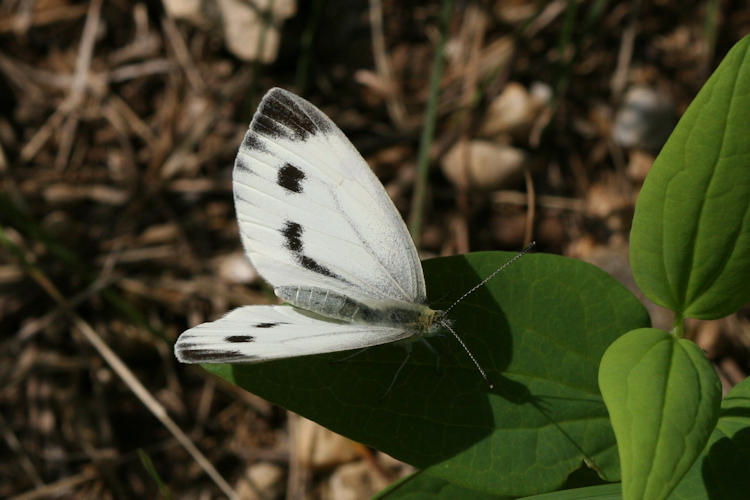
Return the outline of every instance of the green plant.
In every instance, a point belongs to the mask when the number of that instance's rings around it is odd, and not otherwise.
[[[750,37],[746,37],[731,50],[691,104],[658,157],[643,186],[636,207],[630,241],[631,266],[638,285],[648,298],[676,313],[671,333],[648,328],[630,331],[618,339],[603,356],[599,376],[600,385],[618,441],[622,472],[623,498],[666,498],[701,454],[720,417],[721,387],[713,368],[696,344],[682,338],[685,318],[714,319],[733,313],[750,299],[750,124],[747,113],[750,108]],[[747,487],[738,489],[744,475],[740,474],[722,485],[739,498],[747,496]],[[748,401],[747,384],[741,384],[732,398]],[[740,462],[748,466],[748,439],[737,448],[747,455]],[[736,415],[747,423],[750,407],[745,404],[745,413]]]
[[[346,362],[336,363],[343,355],[325,355],[253,365],[219,365],[206,368],[244,388],[349,437],[375,447],[422,469],[379,495],[384,498],[514,497],[554,491],[556,498],[737,498],[748,492],[750,453],[750,382],[746,380],[733,389],[722,402],[719,381],[699,347],[682,337],[684,318],[716,318],[732,313],[750,299],[750,110],[750,37],[744,38],[728,55],[694,100],[655,163],[638,200],[631,237],[631,264],[638,284],[649,298],[675,311],[675,326],[670,333],[651,328],[647,312],[637,298],[604,272],[591,265],[555,255],[530,254],[455,308],[451,315],[457,328],[497,386],[490,392],[463,351],[449,338],[437,345],[441,358],[419,347],[388,396],[380,399],[405,354],[395,345],[374,348]],[[423,263],[431,305],[440,309],[511,256],[500,251],[429,260]]]

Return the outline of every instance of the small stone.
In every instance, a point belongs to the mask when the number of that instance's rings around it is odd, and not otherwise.
[[[264,2],[258,2],[254,5],[238,0],[219,0],[218,4],[221,11],[226,45],[238,58],[248,61],[260,61],[264,63],[273,62],[276,58],[280,44],[280,34],[279,27],[282,21],[295,13],[297,4],[292,0],[284,0],[272,2],[265,2],[266,5],[256,5]],[[266,22],[266,10],[271,9],[267,17],[271,19]]]
[[[356,443],[342,436],[327,429],[312,421],[296,415],[289,423],[293,427],[292,434],[293,438],[291,453],[300,458],[302,464],[312,469],[322,469],[348,462],[356,458],[358,454],[356,447]]]
[[[339,500],[356,500],[364,498],[369,498],[379,491],[386,487],[388,483],[377,477],[373,472],[373,467],[364,461],[359,461],[339,466],[331,476],[329,482],[329,497]]]
[[[234,0],[163,0],[164,8],[171,17],[188,21],[192,24],[206,30],[222,30],[227,48],[237,57],[246,61],[260,61],[266,63],[275,61],[280,44],[280,27],[284,20],[296,13],[296,0],[259,0],[252,2]]]
[[[638,148],[650,151],[658,151],[666,141],[674,127],[676,120],[676,113],[672,101],[664,94],[645,86],[636,86],[628,90],[624,97],[623,104],[617,112],[613,129],[613,137],[616,143],[625,148]]]
[[[193,25],[204,25],[205,15],[202,11],[203,0],[162,0],[166,12],[172,17],[176,19],[182,19],[190,21]]]
[[[626,172],[628,177],[632,180],[638,182],[643,182],[651,168],[655,159],[653,154],[642,150],[635,149],[630,152],[628,164]]]
[[[253,500],[258,499],[277,498],[282,494],[285,486],[284,481],[284,472],[282,468],[274,464],[266,462],[262,462],[251,465],[247,468],[245,476],[239,479],[235,487],[238,498]]]
[[[477,140],[468,142],[459,142],[452,147],[442,159],[442,169],[447,178],[457,186],[464,188],[471,188],[485,190],[495,190],[509,185],[521,178],[524,168],[528,167],[530,163],[526,152],[513,146],[485,141]]]
[[[243,284],[251,283],[257,280],[258,274],[242,251],[232,253],[219,256],[212,261],[212,266],[220,277],[227,282]]]
[[[535,121],[544,106],[548,104],[551,99],[552,92],[548,85],[536,81],[529,92],[523,85],[516,82],[509,82],[502,91],[489,105],[479,135],[490,137],[506,134],[522,140],[526,140]]]

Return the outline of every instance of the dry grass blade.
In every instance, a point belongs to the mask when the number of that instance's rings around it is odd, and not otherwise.
[[[369,16],[371,28],[373,55],[378,74],[383,83],[385,83],[387,92],[385,96],[388,111],[391,119],[398,129],[404,129],[406,120],[406,110],[399,96],[399,90],[393,79],[390,62],[389,62],[386,48],[383,21],[382,0],[370,0],[369,5]]]
[[[72,147],[79,118],[77,110],[83,100],[88,78],[99,21],[101,10],[102,0],[92,0],[89,5],[88,13],[84,27],[69,96],[60,107],[67,115],[62,130],[60,144],[54,165],[59,170],[63,169],[67,162]]]
[[[53,321],[57,320],[64,311],[59,308],[50,311],[41,317],[26,323],[16,334],[16,339],[22,342],[28,341],[36,334],[50,325]],[[76,307],[100,292],[104,288],[110,285],[116,279],[112,277],[107,277],[103,279],[98,279],[83,291],[72,297],[68,302],[68,306],[72,307]]]
[[[86,5],[63,5],[58,7],[54,6],[43,10],[28,12],[24,12],[15,16],[10,16],[0,20],[0,33],[19,30],[19,25],[24,31],[33,26],[41,26],[56,23],[62,21],[69,21],[81,17],[87,12],[88,8]],[[23,2],[30,5],[35,2]]]
[[[420,200],[420,257],[518,248],[532,233],[541,250],[593,262],[628,283],[627,241],[636,195],[657,154],[615,142],[614,124],[632,85],[662,91],[677,114],[687,107],[725,51],[750,31],[750,4],[738,2],[549,1],[465,2],[444,13],[447,0],[409,4],[371,0],[364,3],[226,0],[221,2],[108,2],[100,0],[4,0],[0,16],[0,228],[35,266],[24,268],[15,252],[0,245],[0,330],[8,333],[0,345],[0,440],[10,459],[0,461],[0,497],[153,498],[160,492],[133,450],[143,447],[175,498],[226,497],[182,445],[154,418],[145,403],[157,400],[154,413],[173,418],[241,497],[255,495],[247,477],[269,498],[298,493],[313,497],[366,498],[382,485],[383,475],[353,475],[366,459],[309,473],[298,470],[302,452],[290,446],[286,413],[225,380],[174,361],[169,341],[188,326],[208,321],[238,305],[268,303],[273,297],[242,254],[232,195],[232,163],[261,93],[274,86],[290,88],[319,105],[339,125],[381,179],[400,214],[408,214],[412,200]],[[726,389],[746,376],[750,346],[750,310],[744,310],[717,329],[707,355],[720,370]],[[147,388],[142,405],[96,348],[97,335],[132,373],[122,376]],[[503,151],[522,159],[516,176],[492,185],[477,174],[500,179]],[[234,51],[243,39],[264,57],[250,64]],[[486,147],[491,161],[477,171],[476,146]],[[391,481],[406,470],[394,460],[385,468]],[[444,63],[442,77],[429,80],[437,66],[435,55]],[[338,491],[342,485],[369,485],[370,490]],[[453,171],[445,167],[452,150],[458,160]]]
[[[498,204],[503,204],[526,205],[531,201],[542,207],[555,210],[583,211],[585,208],[585,201],[580,199],[546,195],[536,195],[531,199],[528,192],[524,193],[516,191],[503,190],[495,193],[493,197],[493,201]]]
[[[101,10],[102,0],[93,0],[90,2],[86,21],[83,31],[73,79],[71,86],[70,94],[64,106],[68,111],[73,108],[79,105],[87,85],[88,72],[91,64],[96,35],[98,28]]]
[[[188,80],[195,91],[201,94],[205,89],[205,84],[191,57],[187,46],[174,21],[170,17],[166,16],[162,18],[162,26],[166,37],[174,53],[177,60],[182,67]]]
[[[527,199],[527,207],[526,222],[524,234],[524,244],[529,245],[532,241],[536,207],[534,183],[530,172],[527,167],[524,171],[524,177],[526,185]]]
[[[0,433],[8,446],[13,452],[17,454],[20,459],[20,463],[25,472],[31,479],[35,485],[40,486],[44,484],[42,479],[29,457],[18,438],[6,421],[4,417],[0,413]]]
[[[49,139],[53,135],[54,131],[58,128],[65,118],[65,114],[62,109],[58,109],[47,120],[42,127],[40,127],[32,137],[20,151],[20,157],[22,161],[27,162],[34,158],[39,151]]]
[[[94,468],[89,468],[84,471],[75,475],[66,477],[53,483],[43,485],[25,493],[9,498],[9,500],[32,500],[41,499],[62,497],[70,493],[76,486],[96,478],[98,474]]]
[[[633,54],[635,40],[638,29],[638,12],[640,5],[640,0],[635,0],[630,3],[632,10],[629,21],[622,38],[617,60],[617,66],[611,80],[611,86],[612,92],[615,98],[619,98],[626,87],[629,70]]]
[[[39,286],[45,290],[48,294],[69,317],[78,331],[84,336],[131,391],[177,440],[224,493],[231,499],[237,498],[232,488],[191,440],[170,417],[165,409],[137,378],[130,369],[85,320],[80,317],[71,307],[69,303],[56,287],[39,268],[33,265],[23,256],[23,252],[7,238],[0,229],[0,239],[5,246],[14,250],[19,259],[23,259],[21,263],[29,275]]]

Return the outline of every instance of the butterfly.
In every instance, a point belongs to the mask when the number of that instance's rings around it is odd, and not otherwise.
[[[417,251],[400,215],[379,180],[339,128],[315,106],[291,92],[275,87],[263,97],[240,147],[233,168],[233,194],[242,243],[249,260],[262,277],[273,286],[274,294],[291,305],[254,305],[237,308],[216,321],[204,323],[182,333],[174,346],[177,360],[187,363],[249,363],[358,349],[398,342],[410,347],[413,342],[449,330],[462,345],[489,385],[493,384],[452,328],[446,312],[428,307],[425,282]]]

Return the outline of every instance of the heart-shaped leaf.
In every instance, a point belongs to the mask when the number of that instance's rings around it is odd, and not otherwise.
[[[474,490],[458,486],[447,481],[422,472],[416,472],[392,484],[374,496],[374,500],[442,500],[464,499],[481,500],[503,500],[513,498],[520,498],[527,500],[622,500],[620,483],[599,484],[592,486],[566,489],[524,497],[513,497],[481,493]]]
[[[618,482],[614,484],[608,484],[584,487],[580,488],[564,490],[543,494],[526,497],[520,500],[622,500],[621,486]]]
[[[503,500],[511,497],[506,497],[484,493],[458,486],[447,481],[422,472],[417,472],[394,483],[374,496],[372,500],[450,500],[461,498],[476,500]]]
[[[368,444],[458,485],[493,494],[520,495],[555,490],[584,460],[604,477],[617,481],[619,469],[614,438],[597,384],[598,363],[606,347],[624,331],[649,325],[648,313],[637,299],[611,277],[592,265],[558,256],[538,254],[525,256],[450,312],[456,329],[497,385],[491,392],[458,343],[449,336],[430,340],[440,353],[439,367],[434,353],[419,345],[387,397],[382,398],[406,352],[398,345],[381,346],[337,364],[346,354],[326,355],[277,361],[258,365],[219,365],[206,367],[230,381],[355,440]],[[423,262],[432,307],[443,308],[514,254],[489,252]]]
[[[690,105],[656,160],[645,181],[637,201],[630,239],[630,260],[636,282],[650,300],[677,312],[680,316],[708,319],[726,316],[750,300],[750,170],[750,34],[733,47]]]
[[[750,475],[748,471],[750,464],[750,377],[746,379],[731,390],[722,401],[719,420],[702,454],[669,498],[673,500],[700,500],[708,498],[723,499],[746,499],[750,490]]]
[[[621,337],[608,348],[602,360],[599,375],[599,383],[616,434],[622,470],[623,499],[665,499],[679,482],[701,452],[716,424],[721,396],[721,386],[712,366],[698,346],[689,340],[679,339],[661,330],[648,328],[631,331]]]

